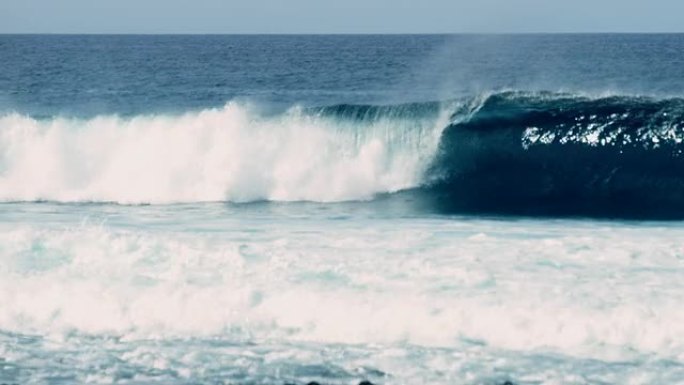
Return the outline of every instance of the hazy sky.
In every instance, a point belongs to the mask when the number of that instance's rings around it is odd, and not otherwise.
[[[453,32],[684,32],[684,0],[395,0],[53,0],[0,0],[0,33],[294,33],[430,33]]]

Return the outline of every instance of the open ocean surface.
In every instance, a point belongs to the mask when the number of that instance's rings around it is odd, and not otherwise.
[[[295,36],[118,36],[0,35],[0,384],[306,384],[352,385],[366,379],[376,384],[497,385],[507,382],[522,385],[684,385],[684,35],[611,35]]]

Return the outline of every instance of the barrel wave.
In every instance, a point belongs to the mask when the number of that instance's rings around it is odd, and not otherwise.
[[[53,118],[38,119],[13,113],[0,118],[0,201],[111,202],[125,204],[224,201],[305,201],[328,202],[368,200],[379,197],[410,196],[424,207],[443,213],[585,216],[667,219],[684,217],[684,99],[625,96],[583,96],[559,93],[510,91],[485,94],[457,100],[396,105],[338,105],[318,107],[294,107],[280,114],[265,113],[253,106],[231,102],[222,108],[175,115],[123,117],[105,116],[88,119]]]
[[[444,131],[439,150],[429,172],[437,196],[435,202],[442,211],[534,215],[567,215],[663,219],[684,217],[684,143],[684,100],[618,96],[594,98],[560,94],[506,92],[487,96],[467,118],[452,124]]]

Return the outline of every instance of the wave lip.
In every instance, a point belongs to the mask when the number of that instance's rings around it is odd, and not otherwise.
[[[439,208],[449,211],[544,215],[578,215],[662,218],[684,218],[684,99],[656,99],[640,97],[615,96],[594,98],[552,93],[504,92],[488,96],[468,119],[452,124],[444,131],[438,154],[430,168],[433,190],[437,192]]]

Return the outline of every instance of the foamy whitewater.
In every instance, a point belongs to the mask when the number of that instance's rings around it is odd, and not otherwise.
[[[494,221],[459,218],[393,218],[370,211],[349,216],[343,208],[257,205],[248,208],[220,205],[127,207],[12,204],[6,207],[1,238],[0,321],[4,380],[22,383],[84,382],[89,383],[193,383],[197,382],[264,383],[313,380],[345,384],[363,379],[385,383],[501,383],[508,379],[527,384],[678,384],[684,374],[684,335],[683,231],[678,225],[593,223],[560,221]]]
[[[365,380],[377,385],[684,385],[684,73],[684,39],[678,35],[374,36],[0,36],[0,384],[262,385],[356,385]]]
[[[26,201],[45,200],[67,202],[161,203],[223,201],[241,202],[264,200],[293,201],[334,201],[369,199],[376,193],[392,192],[417,186],[428,163],[436,151],[442,129],[446,127],[451,115],[447,107],[435,117],[405,121],[383,115],[363,123],[339,121],[312,113],[307,114],[296,108],[274,117],[262,117],[241,105],[230,103],[224,107],[176,116],[145,116],[126,118],[107,116],[85,120],[57,118],[42,122],[16,113],[0,118],[0,166],[4,172],[0,176],[0,201]]]

